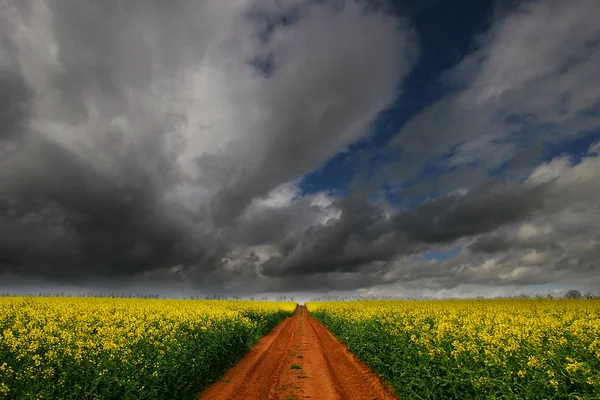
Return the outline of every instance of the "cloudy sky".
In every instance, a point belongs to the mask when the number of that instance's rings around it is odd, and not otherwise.
[[[600,29],[598,0],[488,1],[292,0],[0,0],[0,289],[33,288],[101,288],[237,294],[292,293],[356,293],[366,295],[491,296],[566,290],[596,291],[600,286]]]

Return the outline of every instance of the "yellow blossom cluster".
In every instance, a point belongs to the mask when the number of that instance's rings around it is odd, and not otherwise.
[[[106,393],[110,393],[109,398],[155,399],[160,398],[185,398],[197,392],[234,363],[263,335],[284,318],[292,314],[296,307],[296,303],[210,300],[171,300],[88,298],[0,297],[0,399],[43,398],[105,398]]]
[[[368,301],[307,303],[308,311],[323,323],[363,361],[392,384],[402,398],[529,398],[600,398],[600,300],[509,299],[497,300],[475,300]]]

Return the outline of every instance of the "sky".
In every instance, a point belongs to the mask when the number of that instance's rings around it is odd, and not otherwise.
[[[597,292],[600,285],[600,24],[599,0],[465,1],[419,0],[171,0],[0,0],[0,291],[150,291],[174,297],[194,293],[250,296],[290,294],[300,298],[325,295],[461,297],[559,293],[570,289]]]

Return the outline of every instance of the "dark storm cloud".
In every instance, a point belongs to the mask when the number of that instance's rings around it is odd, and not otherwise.
[[[269,83],[254,101],[274,108],[273,115],[263,132],[264,138],[260,149],[249,148],[253,154],[247,155],[247,141],[242,141],[232,154],[217,159],[204,155],[197,161],[202,165],[209,165],[226,173],[231,160],[236,156],[253,158],[245,170],[238,170],[236,175],[228,174],[233,181],[218,191],[212,203],[218,219],[232,220],[240,214],[253,198],[264,196],[277,185],[298,178],[327,161],[333,154],[365,133],[365,122],[372,121],[385,105],[392,101],[397,92],[397,84],[390,87],[390,81],[397,82],[408,73],[416,58],[416,50],[412,42],[412,33],[404,20],[396,20],[376,12],[367,12],[350,1],[340,8],[347,12],[339,13],[340,7],[331,6],[307,3],[290,27],[276,26],[266,42],[266,48],[271,54],[275,70],[269,78]],[[355,28],[359,24],[363,25],[363,35],[357,35]],[[404,32],[404,36],[394,35],[397,30]],[[369,79],[361,80],[356,79],[367,74]],[[283,12],[276,7],[275,14]]]
[[[30,110],[30,100],[33,94],[30,87],[26,83],[20,73],[6,67],[0,69],[0,141],[8,141],[18,135],[23,129],[23,125],[27,120],[28,114]]]
[[[522,182],[491,182],[427,201],[411,210],[394,212],[359,197],[351,197],[335,203],[341,212],[340,216],[307,231],[292,251],[272,257],[263,264],[263,273],[300,285],[298,277],[328,271],[332,277],[355,277],[359,283],[367,265],[377,265],[377,272],[369,271],[370,285],[391,285],[401,283],[406,287],[436,290],[457,288],[463,284],[500,286],[507,285],[525,285],[580,278],[596,272],[600,266],[593,257],[600,247],[595,216],[599,211],[595,200],[600,194],[600,178],[597,173],[600,162],[591,145],[590,156],[573,165],[563,156],[539,166]],[[427,250],[452,245],[465,246],[461,253],[445,261],[425,260],[413,257]]]
[[[52,143],[37,138],[30,148],[21,148],[19,152],[26,152],[35,165],[28,169],[14,169],[1,173],[3,187],[7,192],[0,196],[0,225],[3,239],[0,244],[1,269],[25,274],[54,276],[64,280],[81,278],[90,275],[128,276],[142,271],[176,263],[201,262],[208,253],[201,247],[205,242],[194,244],[195,249],[185,247],[188,234],[185,216],[172,209],[168,214],[161,208],[158,190],[145,176],[131,172],[127,181],[113,181],[89,168],[84,161]]]
[[[351,199],[341,202],[341,213],[340,217],[325,224],[312,227],[306,230],[301,239],[287,255],[274,257],[265,262],[263,266],[263,272],[268,275],[281,275],[297,273],[307,274],[330,271],[352,271],[371,261],[387,261],[404,247],[405,251],[411,251],[403,239],[390,229],[389,222],[380,208],[369,204],[360,199]]]
[[[399,228],[407,232],[412,240],[430,243],[443,243],[465,236],[470,236],[490,231],[510,222],[522,220],[541,207],[547,184],[543,184],[530,188],[517,185],[490,182],[474,188],[463,194],[449,195],[423,204],[417,207],[415,211],[402,214],[397,217],[395,223]]]
[[[488,235],[482,236],[476,239],[469,247],[470,250],[474,252],[489,253],[495,253],[507,250],[512,247],[508,237],[501,235],[494,234],[492,235]]]
[[[544,183],[531,187],[490,182],[460,194],[452,194],[426,202],[409,211],[399,212],[392,216],[386,216],[382,207],[370,204],[361,198],[351,198],[340,202],[341,217],[325,224],[309,228],[304,234],[300,242],[287,255],[274,257],[265,262],[263,272],[268,275],[307,274],[328,271],[353,271],[368,263],[376,261],[386,262],[400,255],[420,253],[434,245],[452,242],[464,237],[469,237],[486,233],[508,224],[524,220],[542,207],[552,182]]]
[[[191,44],[198,33],[175,28],[183,2],[173,8],[176,12],[153,3],[146,3],[142,9],[132,2],[123,10],[113,2],[6,2],[1,5],[9,23],[3,24],[0,72],[0,153],[0,270],[67,281],[94,278],[113,279],[161,267],[180,264],[201,264],[211,269],[219,246],[188,223],[192,216],[163,202],[164,191],[179,180],[175,165],[169,158],[162,137],[172,124],[170,120],[158,120],[131,105],[127,96],[153,79],[157,79],[187,60],[188,52],[175,53],[169,45],[158,56],[140,40],[149,27],[163,41],[165,32],[186,36],[182,40]],[[126,127],[111,123],[124,114],[128,117],[148,117],[148,122],[139,127],[139,137],[127,137]],[[37,37],[26,37],[19,33],[24,28]],[[73,143],[67,135],[69,130],[73,131]],[[18,135],[17,143],[6,142]],[[43,54],[54,47],[55,54]],[[137,13],[137,19],[131,20],[132,13]],[[89,141],[79,148],[79,141]]]
[[[461,285],[508,287],[552,283],[556,285],[574,283],[593,288],[600,270],[600,263],[597,257],[600,246],[596,216],[600,211],[596,200],[600,194],[600,178],[597,173],[600,160],[596,155],[582,159],[580,163],[572,165],[560,157],[548,163],[538,166],[523,184],[525,190],[512,201],[528,198],[528,194],[540,190],[532,197],[539,199],[537,209],[526,214],[514,214],[520,216],[487,232],[453,242],[463,249],[454,257],[441,261],[404,257],[393,260],[387,268],[389,272],[386,276],[389,282],[401,282],[405,286],[430,290],[450,289],[459,294]]]
[[[279,186],[304,175],[364,134],[379,112],[394,99],[417,56],[413,33],[407,21],[354,1],[313,3],[293,0],[287,4],[266,0],[220,2],[177,0],[166,5],[161,1],[102,2],[1,0],[0,5],[0,247],[0,272],[65,281],[83,281],[89,279],[192,280],[199,285],[209,275],[218,276],[222,285],[242,276],[255,277],[252,267],[241,269],[236,263],[246,266],[259,262],[251,247],[263,244],[287,251],[312,221],[328,213],[307,200],[289,208],[267,209],[267,213],[244,211]],[[251,16],[257,9],[275,19],[296,3],[302,11],[291,26],[273,26],[269,38],[261,37],[267,23]],[[260,75],[249,61],[268,53],[277,67],[268,76]],[[307,221],[294,217],[298,211]],[[359,50],[365,57],[353,57]]]
[[[576,164],[564,156],[539,165],[540,147],[534,137],[521,140],[521,134],[541,135],[539,142],[597,128],[598,80],[597,25],[594,18],[597,1],[576,0],[567,8],[560,2],[530,2],[497,19],[471,55],[445,75],[458,87],[407,122],[390,147],[403,157],[368,183],[356,179],[345,198],[325,192],[306,194],[299,187],[299,179],[357,140],[367,136],[376,117],[402,94],[402,83],[418,60],[417,35],[408,20],[359,0],[312,2],[304,0],[160,1],[30,1],[0,0],[0,275],[76,283],[94,281],[224,289],[230,292],[259,292],[303,289],[344,290],[396,285],[442,291],[466,284],[486,286],[523,285],[597,276],[599,240],[596,198],[600,198],[598,143]],[[436,195],[407,210],[377,196],[383,183],[393,184],[401,195]],[[446,173],[407,187],[403,185],[433,158]],[[505,164],[510,169],[505,181],[489,180],[489,169]],[[444,261],[426,260],[425,251],[447,249],[455,255]],[[565,14],[559,25],[548,16]]]

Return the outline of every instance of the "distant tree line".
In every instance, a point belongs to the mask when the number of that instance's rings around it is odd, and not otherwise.
[[[429,296],[395,296],[391,295],[369,296],[356,295],[346,296],[340,296],[324,295],[309,300],[315,302],[342,301],[377,300],[439,300],[440,298]],[[511,296],[484,297],[482,296],[473,297],[472,299],[552,299],[600,299],[600,293],[596,294],[589,292],[583,294],[579,291],[574,289],[568,291],[562,296],[550,293],[544,295],[538,294],[534,295],[522,294]],[[454,297],[449,298],[443,298],[446,299],[463,299],[465,298]]]
[[[600,298],[600,294],[594,294],[590,292],[583,294],[580,291],[576,290],[569,290],[564,296],[564,298],[571,299],[579,299],[583,298],[588,299],[596,299]]]
[[[0,297],[58,297],[81,298],[87,298],[91,297],[96,298],[132,298],[155,299],[161,298],[161,296],[157,294],[149,293],[100,293],[93,292],[85,293],[52,292],[29,293],[19,294],[20,293],[0,292]]]
[[[152,299],[169,298],[151,293],[98,293],[94,292],[84,293],[53,292],[31,293],[22,294],[6,292],[0,292],[0,297],[61,297],[84,298],[88,297],[101,298],[129,298]],[[436,300],[440,298],[429,296],[395,296],[391,295],[369,296],[356,295],[346,296],[339,296],[325,295],[314,298],[310,300],[315,302],[336,301],[380,300]],[[545,295],[533,295],[521,294],[513,296],[493,297],[495,299],[513,299],[517,298],[530,299],[600,299],[600,294],[595,294],[590,292],[582,293],[579,290],[571,289],[561,296],[549,293]],[[186,300],[239,300],[262,301],[269,301],[269,296],[264,296],[260,297],[254,296],[245,299],[237,295],[213,294],[202,296],[196,295],[180,298]],[[284,302],[293,302],[295,297],[279,296],[273,301]],[[483,299],[487,297],[479,296],[474,299]],[[461,299],[457,297],[448,299]]]
[[[23,294],[6,292],[0,292],[0,297],[58,297],[81,298],[128,298],[151,299],[169,298],[157,294],[149,293],[127,293],[123,292],[119,293],[98,293],[94,292],[84,293],[53,292],[27,293]],[[246,299],[237,295],[213,294],[203,296],[197,295],[179,298],[185,300],[239,300],[262,301],[269,301],[269,296],[251,296]],[[275,301],[288,302],[294,302],[294,297],[280,296],[275,299]]]

